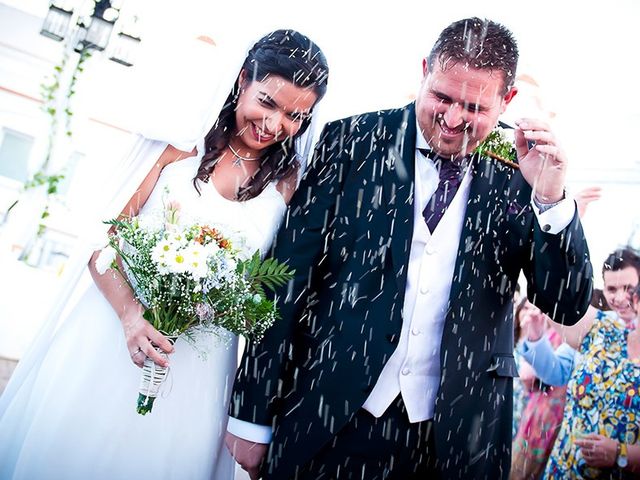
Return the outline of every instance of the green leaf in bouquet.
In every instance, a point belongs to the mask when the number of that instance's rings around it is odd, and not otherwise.
[[[250,259],[243,262],[239,262],[238,267],[239,273],[244,273],[247,278],[251,278],[259,272],[261,261],[260,252],[256,251]]]
[[[255,341],[260,341],[268,328],[272,326],[275,321],[279,318],[279,314],[272,301],[263,298],[260,302],[254,302],[250,305],[245,305],[245,319],[247,330],[245,335]]]
[[[273,291],[278,287],[284,285],[293,278],[295,271],[289,269],[287,263],[281,263],[273,258],[269,258],[263,261],[261,260],[259,251],[256,251],[250,260],[243,262],[242,268],[247,279],[251,285],[253,290],[264,296],[263,285]]]
[[[130,225],[129,223],[118,219],[119,218],[116,218],[112,219],[103,221],[104,224],[106,224],[114,226],[118,229],[125,229],[129,227]]]

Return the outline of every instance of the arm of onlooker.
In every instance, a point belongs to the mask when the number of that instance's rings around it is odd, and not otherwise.
[[[560,333],[563,341],[574,349],[579,350],[583,340],[592,327],[596,317],[598,310],[591,306],[589,306],[585,315],[574,325],[563,325],[555,322],[551,322],[551,326]]]
[[[588,206],[591,202],[595,201],[601,198],[601,193],[602,189],[596,185],[592,187],[588,187],[581,190],[574,195],[578,211],[578,214],[582,219],[586,213]]]
[[[518,366],[518,373],[520,380],[524,387],[527,392],[531,392],[534,388],[535,383],[537,379],[536,373],[532,366],[526,361],[522,359]]]
[[[533,368],[538,378],[543,382],[549,385],[558,386],[566,385],[570,378],[574,363],[578,354],[573,348],[566,344],[562,344],[554,351],[548,337],[545,335],[536,341],[531,341],[525,340],[519,347],[519,351],[523,357]]]
[[[640,473],[640,445],[629,445],[628,443],[627,447],[628,461],[628,465],[626,469],[635,473],[638,474]]]
[[[588,434],[581,438],[575,439],[575,444],[580,447],[582,455],[588,466],[600,468],[607,468],[616,467],[618,441],[599,434]],[[626,444],[627,450],[627,465],[623,470],[636,473],[640,472],[640,445],[636,445]]]

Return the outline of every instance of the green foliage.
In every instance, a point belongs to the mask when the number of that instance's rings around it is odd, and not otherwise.
[[[47,185],[47,194],[52,195],[58,193],[58,187],[60,182],[65,178],[65,174],[57,174],[47,175],[40,169],[34,176],[31,180],[27,181],[24,185],[24,189],[26,190],[44,185]]]
[[[64,174],[59,174],[47,175],[41,170],[35,173],[33,178],[25,183],[23,187],[24,191],[41,186],[46,185],[46,190],[47,200],[43,209],[40,215],[40,221],[36,234],[37,237],[41,237],[46,230],[46,226],[44,222],[50,215],[49,208],[50,207],[49,200],[49,196],[57,194],[59,183],[65,178]],[[9,209],[7,213],[17,204],[19,200],[16,200]],[[24,257],[27,258],[28,254]]]
[[[496,128],[491,132],[481,144],[477,147],[476,152],[484,156],[491,154],[498,156],[501,158],[515,163],[517,159],[514,143],[507,139],[501,128]]]
[[[273,291],[278,287],[283,285],[293,278],[295,271],[290,271],[287,265],[278,263],[275,259],[271,258],[261,261],[260,252],[256,251],[250,260],[243,262],[239,265],[240,272],[242,272],[254,290],[264,296],[263,285]]]
[[[137,402],[137,413],[144,415],[152,411],[152,408],[156,397],[151,397],[141,393],[139,395]]]
[[[49,140],[45,160],[39,171],[35,175],[22,186],[25,191],[43,185],[47,186],[47,197],[45,205],[40,217],[44,221],[49,215],[49,208],[50,196],[58,193],[58,188],[65,175],[60,173],[48,174],[47,171],[55,146],[56,135],[59,128],[59,112],[62,112],[62,120],[64,120],[65,134],[68,138],[72,136],[70,122],[73,115],[69,102],[71,98],[75,93],[75,87],[80,73],[84,72],[84,64],[91,55],[90,49],[85,49],[79,54],[68,89],[64,94],[64,98],[60,101],[59,97],[63,73],[69,61],[69,54],[65,53],[60,63],[54,66],[54,71],[49,82],[45,80],[41,85],[41,96],[43,103],[43,109],[50,117]],[[47,228],[40,223],[37,236],[41,236]]]

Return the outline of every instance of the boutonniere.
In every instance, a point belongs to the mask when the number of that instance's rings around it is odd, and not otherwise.
[[[504,128],[497,125],[494,129],[474,151],[480,155],[490,157],[508,165],[515,169],[519,169],[517,162],[517,156],[515,146],[514,130],[511,128]]]

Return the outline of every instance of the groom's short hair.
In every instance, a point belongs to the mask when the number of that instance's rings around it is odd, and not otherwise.
[[[519,56],[517,44],[511,31],[504,26],[491,20],[474,17],[456,21],[444,29],[436,41],[427,59],[430,71],[434,69],[435,61],[439,61],[443,71],[460,62],[472,68],[502,72],[504,82],[503,86],[504,94],[512,86],[515,80],[517,65]]]

